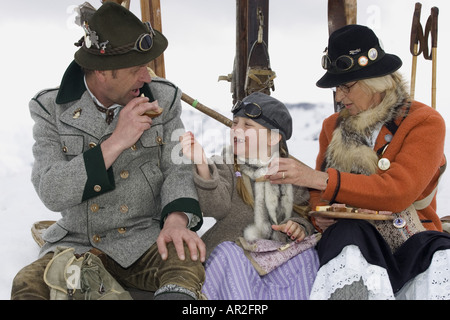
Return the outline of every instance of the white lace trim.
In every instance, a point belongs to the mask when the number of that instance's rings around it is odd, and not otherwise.
[[[340,254],[319,269],[315,282],[314,282],[310,298],[312,300],[328,300],[336,290],[344,287],[362,279],[369,292],[368,294],[369,300],[378,300],[395,299],[386,269],[378,266],[369,264],[366,260],[357,246],[353,245],[349,245],[344,248]]]
[[[450,300],[450,249],[444,250],[435,252],[433,256],[432,261],[428,269],[424,272],[418,275],[403,286],[403,287],[396,295],[396,299],[429,300]]]

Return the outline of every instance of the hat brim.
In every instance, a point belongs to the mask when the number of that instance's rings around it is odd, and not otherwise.
[[[124,54],[107,56],[91,54],[82,47],[74,55],[76,62],[82,67],[91,70],[113,70],[133,67],[146,64],[160,56],[166,49],[168,45],[168,42],[164,35],[155,29],[155,35],[153,38],[153,47],[147,52],[139,52],[133,50]]]
[[[381,77],[392,73],[398,70],[402,66],[402,62],[400,58],[395,55],[390,54],[386,54],[380,61],[375,64],[371,65],[366,68],[358,70],[354,72],[342,73],[335,74],[328,72],[315,84],[321,88],[332,88],[344,84],[355,81],[367,79],[372,78]]]

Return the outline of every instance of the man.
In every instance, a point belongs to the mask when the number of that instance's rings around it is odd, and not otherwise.
[[[40,253],[40,259],[20,271],[13,281],[12,299],[49,299],[49,289],[43,280],[44,271],[57,247],[73,247],[77,255],[90,251],[99,253],[106,269],[118,282],[126,287],[155,292],[155,299],[169,299],[198,298],[204,276],[205,245],[194,231],[201,227],[202,217],[189,165],[176,165],[171,161],[172,151],[178,140],[179,132],[172,137],[172,133],[184,129],[180,117],[181,110],[180,91],[171,83],[162,79],[151,79],[146,66],[166,49],[168,43],[163,35],[142,22],[127,9],[114,3],[106,2],[86,21],[81,21],[86,34],[80,43],[81,47],[75,54],[75,61],[70,64],[58,89],[41,91],[30,103],[30,113],[35,122],[33,131],[35,140],[33,151],[35,159],[32,174],[32,181],[42,202],[51,210],[61,212],[62,218],[49,228],[43,237],[46,242]],[[152,119],[145,112],[156,112],[163,108],[162,115]]]

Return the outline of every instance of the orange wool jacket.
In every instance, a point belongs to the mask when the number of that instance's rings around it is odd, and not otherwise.
[[[397,125],[401,124],[382,157],[390,160],[391,164],[389,169],[385,171],[378,169],[377,173],[370,176],[340,172],[331,168],[327,170],[329,177],[327,188],[323,191],[311,190],[311,206],[314,211],[315,205],[328,204],[335,195],[335,202],[359,208],[400,212],[416,201],[428,196],[435,189],[439,176],[439,168],[445,164],[444,148],[445,132],[445,122],[441,115],[435,110],[421,103],[414,101],[411,106],[408,116],[401,122],[401,118],[396,120]],[[320,170],[328,146],[331,140],[339,114],[335,113],[324,121],[319,141],[320,148],[316,163],[316,169]],[[418,212],[425,229],[442,231],[442,225],[436,211],[436,195],[431,204],[426,208]],[[377,138],[374,149],[377,150],[386,144],[385,136],[391,132],[384,125]]]

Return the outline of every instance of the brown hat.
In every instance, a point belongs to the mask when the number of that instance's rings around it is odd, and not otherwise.
[[[81,21],[84,30],[86,34],[80,43],[81,47],[75,54],[75,60],[81,67],[92,70],[112,70],[133,67],[133,66],[144,65],[161,55],[168,46],[168,41],[161,33],[153,29],[149,23],[144,23],[125,7],[113,2],[106,2],[96,11],[88,21]]]

